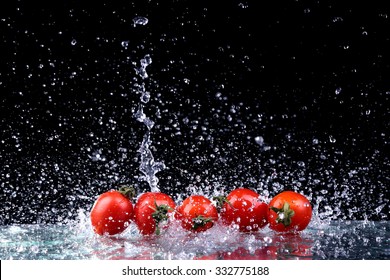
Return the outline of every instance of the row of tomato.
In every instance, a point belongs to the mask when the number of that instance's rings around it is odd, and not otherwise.
[[[241,232],[254,232],[264,227],[268,224],[271,229],[279,232],[302,231],[308,226],[312,215],[312,208],[308,199],[302,194],[291,191],[283,191],[276,196],[267,204],[258,193],[246,188],[236,188],[226,196],[213,197],[214,202],[203,195],[192,195],[183,200],[178,206],[169,195],[159,192],[146,192],[139,197],[134,205],[131,199],[135,196],[133,188],[124,186],[118,190],[111,190],[100,195],[95,202],[90,213],[90,217],[93,229],[98,235],[114,235],[123,232],[132,221],[136,224],[140,232],[145,235],[160,234],[162,228],[168,227],[170,218],[178,220],[183,228],[189,231],[199,232],[209,229],[220,219],[227,226],[234,224]]]

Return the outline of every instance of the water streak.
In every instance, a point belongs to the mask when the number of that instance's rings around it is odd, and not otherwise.
[[[150,92],[146,90],[145,83],[140,84],[142,85],[137,85],[138,89],[137,91],[140,95],[140,102],[138,106],[138,109],[134,115],[137,120],[145,125],[148,129],[144,136],[140,147],[138,151],[140,153],[140,157],[141,161],[139,169],[143,175],[139,179],[147,182],[152,192],[158,192],[159,190],[158,184],[159,180],[156,175],[159,172],[165,169],[165,166],[163,162],[155,161],[153,154],[150,148],[152,144],[151,135],[151,131],[154,125],[154,121],[147,116],[144,112],[144,106],[149,102],[151,97]],[[148,53],[144,58],[140,60],[140,67],[135,69],[137,74],[144,80],[148,78],[148,74],[146,68],[152,63],[152,59]]]

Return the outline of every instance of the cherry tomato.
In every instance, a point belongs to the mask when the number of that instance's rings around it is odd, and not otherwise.
[[[212,227],[218,219],[218,213],[217,209],[209,199],[201,195],[194,195],[187,197],[177,209],[177,211],[175,214],[175,218],[181,221],[181,224],[183,228],[190,231],[199,232],[204,231]]]
[[[290,232],[301,231],[305,229],[308,225],[311,219],[312,215],[312,207],[308,199],[304,195],[291,191],[285,191],[275,196],[269,203],[269,209],[270,207],[268,218],[270,228],[278,232]]]
[[[167,222],[169,218],[169,213],[173,212],[176,207],[176,205],[172,198],[166,194],[158,192],[148,192],[141,195],[135,205],[134,212],[134,220],[138,228],[142,234],[147,235],[154,233],[158,235],[161,231],[161,222]]]
[[[229,225],[233,224],[237,225],[240,231],[245,232],[250,232],[257,231],[262,228],[267,224],[268,206],[265,202],[262,201],[258,193],[249,189],[243,188],[238,188],[229,193],[226,198],[217,197],[216,199],[222,204],[220,213],[221,219],[225,225]]]
[[[133,205],[129,197],[132,190],[128,189],[122,189],[118,191],[116,190],[111,190],[100,195],[93,205],[90,215],[90,217],[93,229],[97,234],[102,235],[104,234],[113,235],[123,232],[127,228],[131,221],[131,218],[133,214]]]

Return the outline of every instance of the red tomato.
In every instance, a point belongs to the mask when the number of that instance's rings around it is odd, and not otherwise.
[[[268,206],[265,202],[261,201],[259,194],[254,191],[244,188],[239,188],[234,190],[225,198],[222,197],[222,207],[220,213],[221,218],[223,222],[227,225],[233,224],[238,225],[240,231],[245,232],[251,232],[256,231],[263,227],[267,224]],[[216,199],[220,200],[221,198],[217,197]]]
[[[274,246],[265,246],[267,247],[257,249],[253,252],[250,252],[248,249],[241,247],[238,248],[232,252],[223,252],[221,255],[221,259],[226,260],[273,260],[277,259],[277,248]]]
[[[126,191],[122,192],[114,190],[111,190],[100,195],[93,206],[90,215],[90,217],[93,229],[97,234],[102,235],[104,234],[113,235],[123,232],[127,228],[130,223],[133,212],[133,205],[128,196],[127,195]]]
[[[212,227],[218,219],[218,212],[216,208],[209,199],[203,196],[199,195],[193,195],[186,198],[178,208],[175,214],[175,218],[181,221],[182,227],[187,230],[198,232],[204,231]]]
[[[298,193],[291,191],[285,191],[275,196],[270,202],[269,205],[270,210],[269,211],[268,219],[270,228],[278,232],[290,232],[301,231],[305,229],[308,225],[311,219],[312,215],[312,207],[308,199],[304,196]]]
[[[147,235],[155,233],[160,234],[161,227],[160,222],[168,221],[169,215],[176,207],[175,203],[171,197],[166,194],[157,192],[148,192],[141,195],[135,205],[134,212],[134,220],[138,228],[142,234]]]

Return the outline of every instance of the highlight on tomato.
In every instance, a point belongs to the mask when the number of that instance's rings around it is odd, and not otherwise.
[[[108,234],[109,235],[114,235],[122,232],[130,225],[133,212],[133,206],[131,199],[134,195],[134,190],[132,187],[124,186],[117,190],[110,190],[100,195],[95,202],[90,213],[90,219],[94,232],[100,235]]]
[[[191,195],[185,199],[177,209],[175,213],[175,218],[180,221],[182,227],[187,230],[195,232],[200,232],[205,231],[213,226],[218,219],[218,213],[217,209],[213,203],[209,199],[204,196],[200,195]]]
[[[268,219],[270,228],[278,232],[292,232],[301,231],[305,229],[310,222],[312,215],[312,207],[309,200],[303,195],[299,193],[292,191],[284,191],[275,196],[269,203],[269,212]]]
[[[260,195],[255,191],[245,188],[239,188],[230,192],[226,197],[221,196],[213,198],[218,201],[217,202],[220,208],[220,215],[222,222],[226,225],[236,225],[241,232],[252,232],[257,231],[267,225],[268,207],[267,203],[263,201]]]
[[[170,215],[176,207],[174,200],[168,195],[164,193],[158,192],[146,192],[141,195],[138,199],[135,205],[134,210],[134,220],[141,234],[147,235],[154,234],[158,235],[161,233],[161,229],[166,227],[169,220]]]

